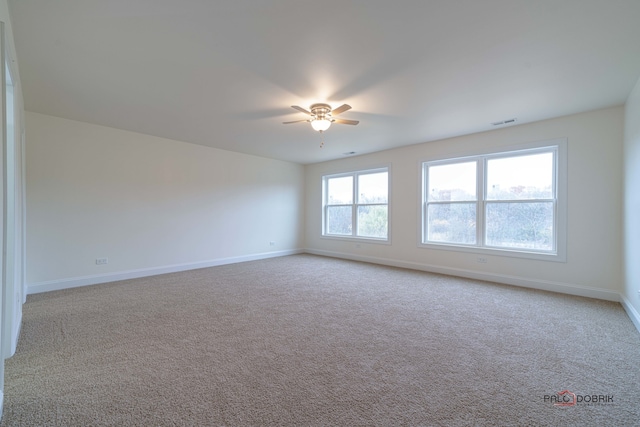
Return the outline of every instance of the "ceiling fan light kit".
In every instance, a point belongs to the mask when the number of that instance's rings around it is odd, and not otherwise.
[[[310,106],[310,111],[298,106],[291,106],[295,109],[310,116],[310,118],[305,120],[299,120],[288,122],[283,122],[283,124],[289,124],[303,122],[309,122],[314,130],[321,133],[325,131],[330,127],[332,123],[356,125],[360,122],[355,120],[337,119],[334,117],[352,108],[348,104],[344,104],[336,109],[332,109],[330,105],[323,103],[317,103]],[[324,146],[322,142],[321,147]]]

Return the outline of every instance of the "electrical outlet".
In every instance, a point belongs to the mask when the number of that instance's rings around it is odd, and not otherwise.
[[[483,257],[477,257],[476,262],[479,263],[483,263],[483,264],[487,263],[487,258]]]
[[[96,262],[95,260],[96,265],[104,265],[108,264],[108,258],[96,258]]]

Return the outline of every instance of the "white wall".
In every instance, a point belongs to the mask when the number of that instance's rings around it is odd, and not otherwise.
[[[606,109],[466,136],[306,166],[306,219],[305,246],[310,252],[378,262],[465,276],[607,299],[617,300],[622,287],[622,230],[621,226],[622,185],[623,107]],[[476,254],[419,248],[419,213],[421,174],[419,162],[434,156],[459,156],[490,148],[496,148],[563,137],[568,139],[568,237],[567,262],[563,263],[484,255],[488,262],[484,264],[476,263]],[[390,224],[391,244],[357,243],[321,237],[321,175],[375,167],[390,164],[391,181]]]
[[[140,275],[283,254],[302,248],[304,169],[301,165],[241,154],[28,112],[26,118],[27,136],[27,280],[29,293]],[[108,258],[108,265],[96,265],[95,259]]]
[[[624,237],[625,281],[623,295],[623,303],[640,331],[640,219],[640,79],[626,102],[625,113],[624,173]]]

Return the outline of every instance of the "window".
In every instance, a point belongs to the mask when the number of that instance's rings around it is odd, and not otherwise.
[[[533,144],[528,148],[469,157],[423,162],[422,246],[436,246],[447,249],[485,251],[509,255],[564,260],[566,227],[565,223],[566,211],[566,168],[558,167],[566,161],[566,141],[560,140],[551,145],[547,143]]]
[[[388,241],[388,168],[377,169],[325,176],[323,178],[323,236],[359,238]]]

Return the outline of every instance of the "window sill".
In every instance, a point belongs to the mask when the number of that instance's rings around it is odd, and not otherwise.
[[[518,258],[547,261],[552,262],[557,262],[566,263],[566,255],[559,252],[537,252],[522,250],[505,249],[459,245],[442,243],[419,243],[418,247],[427,249],[471,253],[483,255],[487,255]]]
[[[324,239],[335,240],[352,242],[363,243],[369,243],[376,244],[391,245],[390,239],[373,238],[357,237],[348,236],[332,235],[323,235],[320,237]]]

